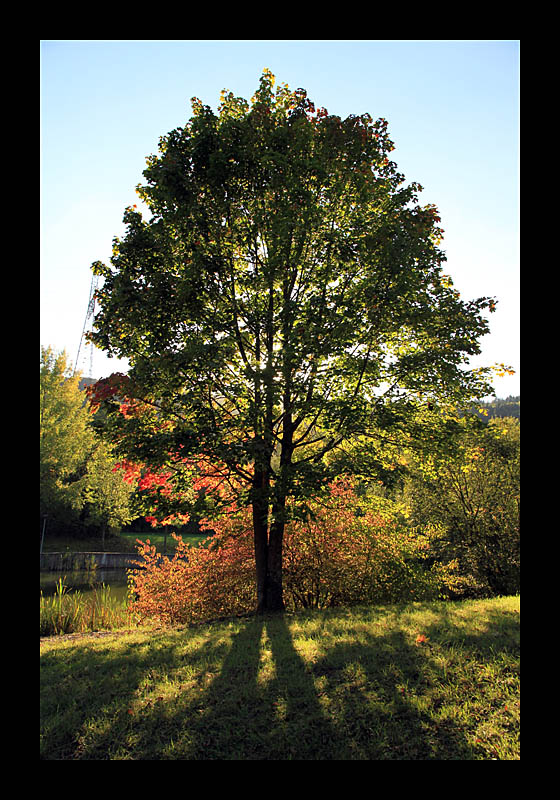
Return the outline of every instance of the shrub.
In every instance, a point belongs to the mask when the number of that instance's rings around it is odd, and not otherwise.
[[[520,592],[520,425],[518,419],[492,419],[489,424],[480,429],[464,418],[461,422],[461,438],[455,452],[434,454],[430,459],[417,459],[413,464],[408,488],[413,520],[420,525],[436,525],[443,531],[438,548],[438,558],[443,563],[453,561],[458,563],[458,576],[454,592],[455,597],[474,597],[510,595]]]
[[[350,481],[339,480],[333,484],[326,500],[313,502],[306,520],[293,520],[286,524],[283,568],[285,601],[288,608],[320,608],[330,606],[435,599],[444,592],[452,577],[452,565],[445,568],[431,562],[431,542],[437,531],[409,529],[397,519],[388,502],[380,498],[358,497]],[[140,618],[155,618],[166,624],[183,624],[191,621],[237,615],[252,612],[256,605],[253,541],[250,509],[246,509],[211,523],[215,532],[208,545],[193,547],[174,534],[177,545],[173,558],[159,556],[151,542],[139,543],[139,554],[144,558],[145,568],[132,573],[133,590],[136,596],[134,609]]]
[[[326,502],[312,504],[312,513],[307,521],[287,526],[284,565],[284,580],[286,592],[294,607],[320,607],[342,605],[386,603],[409,600],[435,599],[442,593],[453,569],[442,571],[437,564],[430,567],[431,543],[434,532],[408,528],[398,517],[390,502],[378,497],[359,497],[350,481],[342,479],[333,484]]]
[[[252,548],[247,537],[238,533],[238,517],[233,517],[228,525],[222,525],[223,530],[213,536],[208,545],[193,546],[174,533],[173,537],[177,543],[175,555],[171,558],[158,555],[148,539],[145,543],[139,542],[139,554],[144,560],[145,568],[131,571],[132,589],[135,596],[134,609],[140,619],[154,618],[166,624],[183,624],[196,620],[211,619],[244,613],[254,608],[256,597],[254,586],[254,560]]]

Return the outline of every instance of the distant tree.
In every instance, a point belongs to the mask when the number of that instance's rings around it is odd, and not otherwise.
[[[408,487],[413,522],[418,525],[437,524],[443,531],[439,546],[439,557],[444,563],[457,559],[464,592],[495,595],[517,593],[520,589],[520,423],[514,418],[495,418],[485,424],[472,418],[462,418],[454,447],[434,447],[429,455],[415,453],[411,471],[413,477]]]
[[[83,506],[82,519],[86,527],[94,526],[101,531],[101,547],[105,550],[105,541],[107,532],[120,531],[122,527],[131,521],[133,517],[131,510],[131,496],[134,490],[134,483],[129,483],[123,479],[123,473],[116,465],[116,460],[109,446],[100,440],[88,459],[83,490]]]
[[[116,460],[109,445],[101,440],[94,430],[87,396],[80,388],[81,374],[74,375],[65,352],[55,353],[52,348],[42,347],[41,352],[40,389],[40,515],[48,517],[50,529],[75,535],[92,528],[100,531],[104,548],[106,532],[126,524],[131,519],[129,499],[134,488],[134,481],[124,481],[125,473],[116,468]]]
[[[282,584],[283,537],[289,498],[304,501],[320,492],[338,472],[348,444],[369,431],[400,429],[425,402],[472,403],[491,392],[487,370],[467,370],[468,358],[480,351],[478,340],[489,330],[484,311],[495,309],[493,298],[463,301],[442,269],[440,216],[434,204],[418,205],[419,183],[407,185],[388,155],[393,148],[384,118],[375,121],[367,114],[342,118],[314,106],[303,89],[274,88],[274,76],[266,69],[251,103],[224,90],[217,114],[194,98],[192,119],[160,140],[159,155],[148,158],[146,184],[137,190],[153,216],[146,222],[134,207],[125,210],[125,237],[115,240],[110,264],[94,263],[94,273],[103,277],[92,341],[112,356],[129,358],[130,374],[103,384],[97,396],[107,413],[106,431],[128,459],[171,472],[178,488],[192,486],[193,463],[214,475],[213,487],[252,507],[258,611],[284,608]],[[376,471],[365,448],[356,448],[352,472]],[[116,397],[128,402],[122,414]]]
[[[42,347],[40,371],[40,513],[43,518],[46,514],[59,527],[76,528],[79,524],[81,497],[85,482],[87,460],[94,447],[94,435],[91,427],[85,395],[78,388],[80,374],[73,375],[66,352],[55,353],[51,347]]]
[[[489,419],[494,418],[512,417],[520,419],[520,396],[509,396],[504,399],[502,398],[497,398],[489,402],[483,403],[481,405],[486,414]]]

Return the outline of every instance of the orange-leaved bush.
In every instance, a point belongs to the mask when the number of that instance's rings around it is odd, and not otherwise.
[[[332,484],[328,497],[312,502],[306,520],[294,519],[286,524],[284,539],[283,576],[286,606],[290,609],[434,599],[444,591],[450,576],[450,569],[434,563],[430,532],[408,528],[388,505],[375,498],[359,496],[350,480],[340,479]],[[134,572],[135,610],[141,618],[154,618],[166,623],[179,624],[253,612],[256,604],[255,576],[251,509],[245,509],[211,522],[214,533],[203,546],[192,547],[176,535],[177,549],[173,558],[158,556],[150,542],[140,543],[139,554],[144,558],[145,568]]]
[[[284,587],[294,607],[319,607],[343,605],[386,603],[410,600],[434,599],[445,590],[448,571],[432,561],[431,531],[420,532],[405,525],[389,502],[379,498],[358,495],[351,480],[343,478],[332,483],[327,501],[313,503],[311,514],[305,522],[293,523],[287,527],[284,554]]]
[[[216,533],[205,546],[194,547],[179,536],[172,534],[177,543],[175,555],[171,558],[158,555],[148,539],[145,543],[139,542],[139,555],[143,560],[143,568],[132,571],[131,578],[135,612],[141,620],[155,619],[165,624],[179,624],[241,614],[253,609],[257,600],[254,585],[254,558],[251,543],[247,537],[227,536]]]

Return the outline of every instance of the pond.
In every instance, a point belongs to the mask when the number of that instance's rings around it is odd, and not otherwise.
[[[40,571],[40,590],[45,598],[55,594],[58,582],[61,578],[68,593],[78,591],[86,598],[97,590],[103,584],[110,589],[110,596],[118,601],[125,600],[127,593],[127,569],[111,569],[107,570],[97,569],[94,573],[84,570],[62,573],[58,571]]]
[[[71,565],[70,569],[40,569],[40,590],[45,598],[56,594],[58,582],[61,578],[68,593],[79,591],[86,599],[97,590],[103,584],[109,588],[111,597],[119,601],[127,599],[127,568],[106,568],[100,565],[92,571],[87,569],[74,570]],[[207,541],[207,534],[202,535],[189,535],[187,541],[194,547]],[[174,550],[167,541],[167,556],[172,557]],[[160,535],[163,551],[165,543],[164,537]],[[50,563],[51,567],[59,563],[55,560]],[[108,553],[108,558],[115,554]],[[137,534],[130,534],[130,536],[140,536]],[[51,554],[56,557],[56,552]]]

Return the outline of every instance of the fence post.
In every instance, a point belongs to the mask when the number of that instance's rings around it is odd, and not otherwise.
[[[40,549],[40,555],[42,555],[45,532],[46,524],[48,515],[45,515],[44,518],[43,528],[42,533]]]

